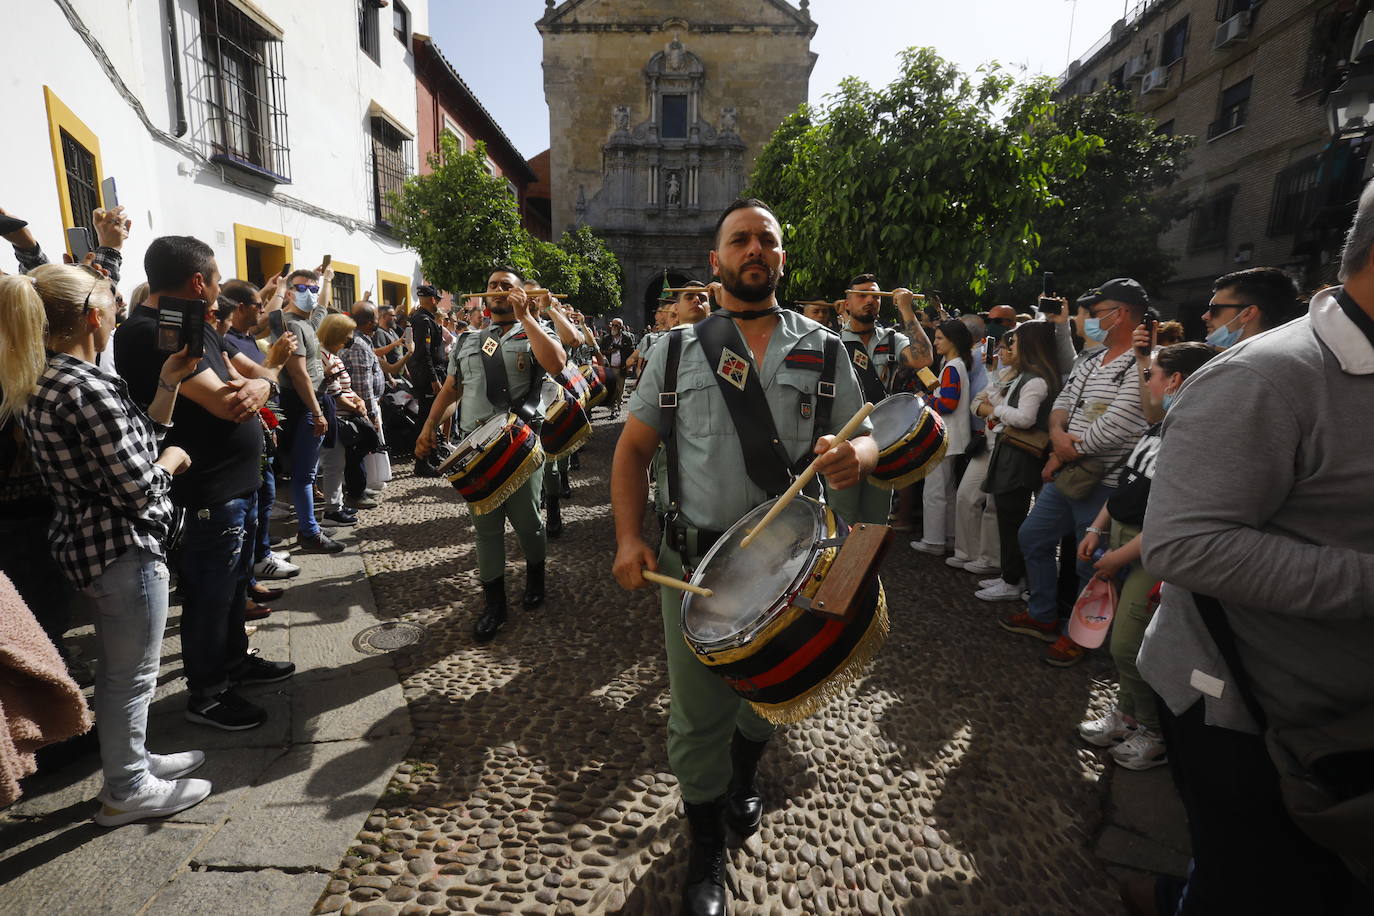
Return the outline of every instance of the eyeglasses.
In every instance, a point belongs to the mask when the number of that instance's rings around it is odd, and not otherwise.
[[[1236,304],[1226,303],[1209,303],[1207,308],[1204,314],[1214,314],[1223,309],[1230,308],[1240,310],[1250,307],[1253,304],[1247,303]]]
[[[294,284],[293,288],[298,292],[302,292],[319,293],[319,286],[314,284],[303,284],[300,283]]]

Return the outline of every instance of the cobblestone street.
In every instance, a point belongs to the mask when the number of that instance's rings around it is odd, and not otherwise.
[[[470,630],[482,603],[467,511],[447,482],[401,476],[358,531],[380,617],[424,625],[427,638],[395,655],[416,732],[414,747],[321,896],[317,913],[668,913],[674,911],[686,858],[678,797],[664,751],[668,693],[656,592],[622,592],[609,573],[614,543],[608,491],[609,463],[620,424],[602,420],[574,476],[574,500],[564,503],[565,534],[550,544],[550,598],[539,612],[517,610],[525,571],[512,537],[508,544],[507,589],[514,605],[507,628],[488,647],[474,645]],[[820,714],[780,732],[762,765],[767,806],[762,830],[732,857],[732,895],[739,913],[1118,913],[1115,892],[1092,850],[1107,801],[1101,780],[1106,757],[1086,749],[1073,735],[1074,724],[1109,695],[1096,678],[1111,670],[1105,654],[1067,671],[1040,662],[1040,643],[1003,633],[993,623],[1005,606],[973,600],[971,576],[907,549],[903,538],[886,560],[884,572],[893,634],[870,672]]]

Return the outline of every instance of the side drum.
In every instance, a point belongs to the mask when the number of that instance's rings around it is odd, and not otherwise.
[[[942,418],[913,394],[901,393],[886,398],[875,407],[869,418],[873,426],[873,437],[879,449],[877,465],[867,478],[875,487],[892,490],[901,489],[926,477],[946,454],[948,436]]]
[[[606,373],[605,368],[592,364],[582,366],[580,370],[588,387],[588,393],[584,402],[584,407],[589,411],[594,407],[599,405],[607,398],[609,391],[605,383]]]
[[[546,462],[552,463],[580,449],[591,436],[592,426],[585,410],[577,397],[552,378],[545,378],[541,392],[542,408],[545,418],[539,432],[539,436]]]
[[[480,425],[461,441],[438,469],[468,503],[471,514],[480,515],[495,510],[528,480],[535,470],[544,464],[544,455],[539,436],[531,426],[512,413],[495,415]]]
[[[691,583],[713,590],[712,598],[689,593],[683,599],[681,627],[692,652],[769,721],[780,724],[796,722],[813,713],[858,676],[881,647],[889,629],[883,588],[875,573],[862,587],[852,616],[838,620],[811,612],[811,602],[832,570],[848,527],[831,509],[809,498],[797,497],[745,550],[739,543],[774,503],[770,500],[749,513],[716,542],[694,574]]]

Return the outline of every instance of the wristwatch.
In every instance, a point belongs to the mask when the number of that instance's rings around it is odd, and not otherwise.
[[[1106,530],[1092,526],[1088,526],[1086,529],[1087,532],[1093,533],[1099,535],[1108,535],[1111,533],[1107,530]]]

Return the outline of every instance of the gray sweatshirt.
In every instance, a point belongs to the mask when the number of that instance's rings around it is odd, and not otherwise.
[[[1144,527],[1143,545],[1145,566],[1168,583],[1218,598],[1226,610],[1255,693],[1273,727],[1319,725],[1357,707],[1374,704],[1374,347],[1336,303],[1332,289],[1314,296],[1309,315],[1246,341],[1204,366],[1188,380],[1167,418]]]

